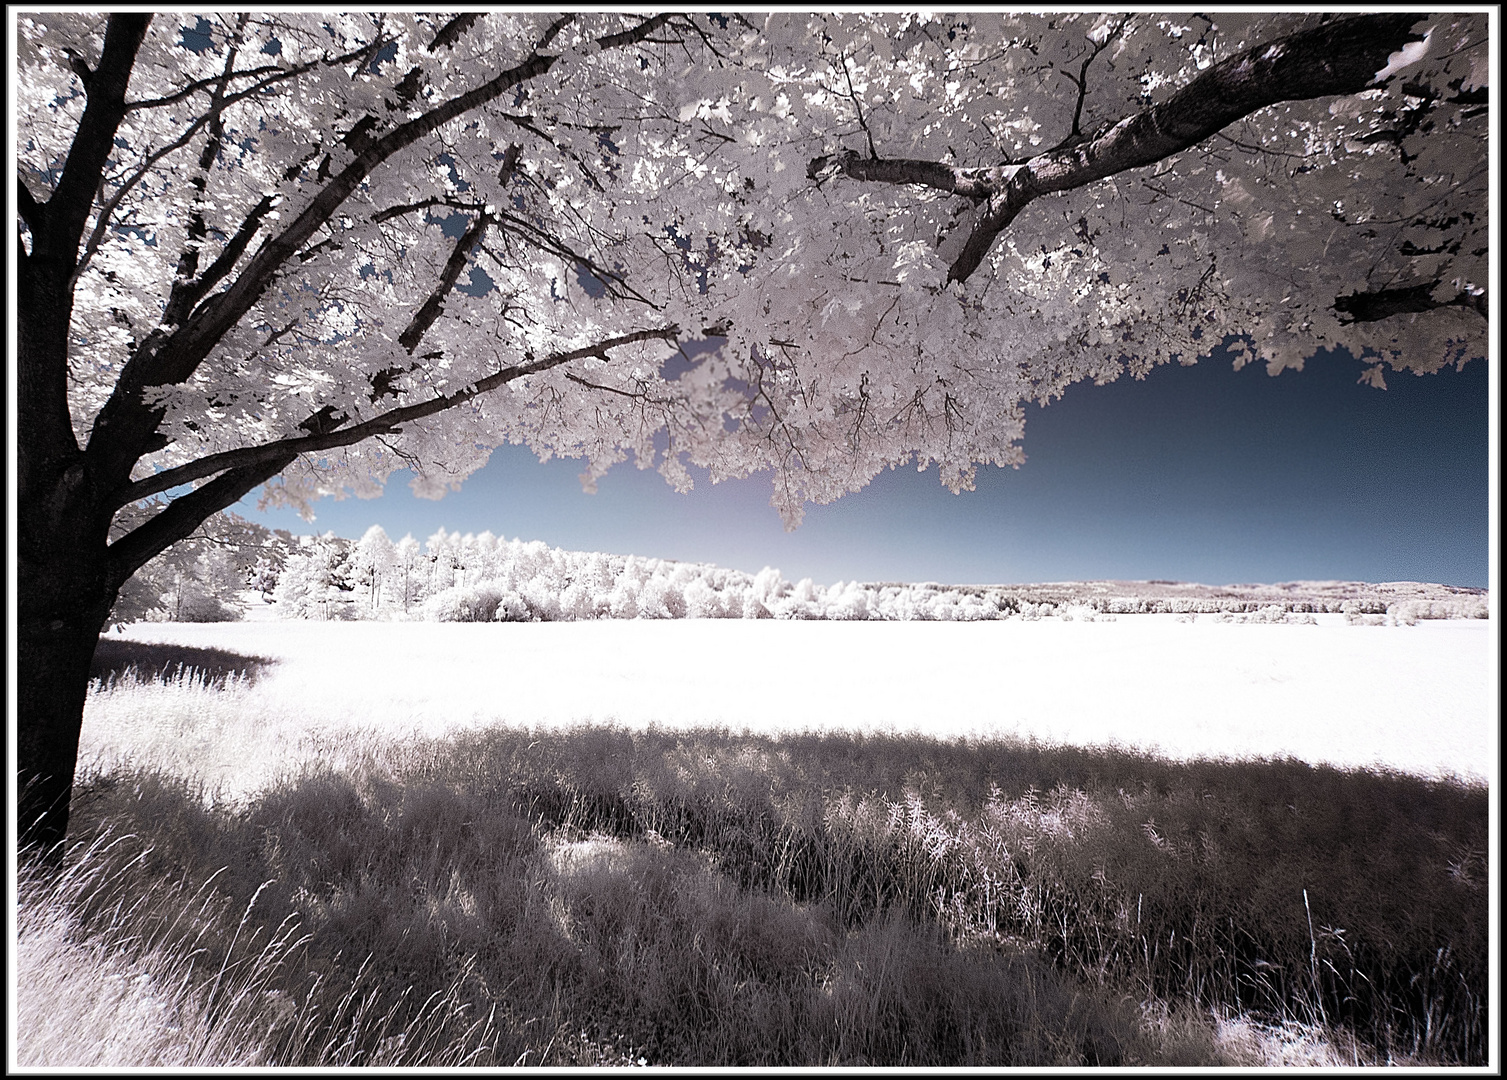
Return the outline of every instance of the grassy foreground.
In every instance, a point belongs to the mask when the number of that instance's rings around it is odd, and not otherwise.
[[[190,778],[121,766],[85,778],[76,799],[74,845],[60,874],[22,876],[17,1050],[21,1064],[369,1064],[1000,1065],[1486,1062],[1487,794],[1483,787],[1278,762],[1176,764],[1130,752],[850,735],[761,736],[593,728],[550,732],[495,728],[436,739],[367,744],[341,768],[304,769],[246,800],[223,801]]]

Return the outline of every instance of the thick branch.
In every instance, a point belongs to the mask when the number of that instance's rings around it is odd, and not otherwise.
[[[572,361],[604,355],[610,349],[649,340],[675,341],[680,331],[677,325],[638,331],[579,348],[505,368],[456,391],[412,405],[395,408],[352,427],[213,454],[134,482],[121,492],[116,505],[124,505],[224,471],[256,467],[280,457],[352,445],[370,437],[395,431],[402,425],[451,409],[473,398],[522,377],[542,372]]]
[[[259,229],[265,216],[273,209],[279,200],[278,196],[268,195],[263,197],[247,216],[236,233],[202,275],[199,280],[185,287],[190,304],[195,303],[226,276],[244,252]]]
[[[1071,190],[1126,170],[1148,166],[1195,145],[1242,117],[1277,102],[1358,93],[1374,83],[1376,75],[1387,66],[1389,56],[1417,37],[1411,29],[1423,16],[1404,12],[1345,17],[1256,47],[1209,68],[1164,102],[1122,121],[1098,138],[1040,155],[1019,166],[964,170],[936,163],[863,161],[855,155],[813,161],[807,171],[815,175],[827,170],[852,177],[894,183],[917,183],[977,199],[984,188],[987,202],[963,248],[948,271],[948,281],[965,281],[977,268],[998,236],[1032,200],[1046,194]],[[879,165],[899,166],[889,174],[874,170]]]
[[[1447,300],[1434,299],[1433,293],[1440,282],[1434,281],[1408,287],[1354,293],[1336,298],[1333,305],[1336,311],[1348,317],[1344,322],[1375,322],[1395,315],[1421,313],[1447,307],[1459,307],[1476,312],[1484,319],[1488,317],[1488,299],[1486,291],[1476,294],[1464,291]]]
[[[162,511],[110,545],[107,551],[111,584],[117,588],[145,563],[173,544],[188,537],[209,516],[232,505],[256,487],[275,476],[295,460],[297,453],[282,453],[231,471],[174,500]]]
[[[371,217],[372,222],[379,224],[398,216],[423,210],[436,205],[454,205],[452,201],[446,198],[437,196],[427,198],[413,203],[396,205],[378,212]],[[464,208],[471,209],[481,208],[467,203]]]
[[[818,157],[808,163],[807,174],[810,179],[820,179],[830,175],[841,175],[856,180],[905,185],[918,185],[978,200],[986,199],[1000,187],[1004,176],[1002,169],[958,167],[937,162],[913,159],[875,159],[862,157],[855,151],[848,150],[843,155]]]
[[[101,60],[88,82],[86,105],[57,186],[46,205],[47,226],[42,245],[50,258],[66,259],[71,267],[120,123],[125,113],[124,97],[135,60],[152,15],[132,12],[111,15],[107,26]]]
[[[427,48],[432,53],[442,48],[452,48],[458,39],[470,29],[475,22],[481,18],[483,12],[471,12],[458,15],[441,28]]]
[[[599,50],[605,51],[642,41],[655,31],[677,17],[674,13],[655,15],[637,26],[625,31],[598,39],[596,45]]]
[[[444,302],[452,290],[471,252],[493,219],[485,212],[481,212],[470,228],[460,237],[443,270],[440,281],[399,337],[399,342],[409,354],[413,353],[423,336],[444,311]]]

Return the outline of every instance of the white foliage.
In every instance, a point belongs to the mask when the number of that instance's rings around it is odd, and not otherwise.
[[[303,537],[300,550],[288,556],[272,597],[277,615],[285,619],[343,620],[361,617],[363,608],[354,601],[355,587],[351,580],[350,542],[330,534],[317,537]]]
[[[342,202],[184,383],[152,389],[168,445],[140,461],[135,475],[291,435],[321,408],[355,421],[457,390],[503,368],[642,330],[677,325],[682,341],[715,331],[721,346],[686,366],[662,340],[616,347],[516,381],[375,441],[298,458],[265,497],[301,509],[325,494],[375,495],[394,470],[414,466],[420,495],[451,491],[504,442],[586,459],[586,484],[629,456],[683,488],[695,463],[720,478],[772,472],[775,505],[793,526],[807,501],[829,502],[901,462],[931,465],[952,490],[970,488],[977,464],[1018,465],[1025,401],[1051,401],[1078,380],[1103,382],[1234,344],[1238,364],[1260,360],[1274,374],[1331,345],[1348,346],[1380,387],[1383,367],[1427,372],[1484,355],[1486,320],[1466,302],[1488,285],[1486,118],[1487,22],[1484,12],[1433,17],[1428,43],[1401,49],[1365,94],[1269,106],[1181,155],[1030,205],[965,283],[946,284],[944,267],[971,225],[972,204],[935,190],[807,175],[808,161],[843,150],[974,166],[1024,160],[1068,136],[1080,103],[1082,132],[1106,131],[1241,50],[1312,25],[1316,16],[1279,12],[1117,16],[974,11],[951,15],[896,11],[686,17],[625,48],[594,44],[641,24],[628,12],[577,13],[543,55],[548,68],[391,155]],[[135,347],[161,326],[181,255],[194,246],[202,268],[223,252],[264,196],[275,200],[249,250],[290,228],[355,156],[342,140],[364,116],[380,135],[529,59],[553,16],[527,11],[488,11],[448,48],[428,49],[449,15],[286,11],[208,17],[213,47],[196,54],[182,45],[198,14],[156,15],[130,80],[131,109],[123,120],[85,236],[94,237],[75,292],[69,403],[82,441]],[[98,58],[105,15],[71,10],[18,14],[15,118],[20,180],[44,203],[67,158],[85,98],[67,51]],[[571,614],[810,613],[815,594],[716,600],[651,575],[632,594],[596,581],[568,598]],[[415,350],[397,339],[437,284],[457,237],[483,211],[507,215],[466,258],[460,282]],[[426,573],[405,555],[402,602],[471,584],[486,565],[455,562],[442,540],[429,549]],[[1361,321],[1335,308],[1339,298],[1420,283],[1444,309]],[[219,151],[201,175],[209,102],[232,62]],[[980,605],[907,597],[931,618],[980,618]],[[1099,46],[1081,103],[1068,72]],[[854,592],[842,610],[867,610]],[[516,143],[516,169],[499,165]]]
[[[279,614],[288,618],[419,619],[429,621],[578,621],[600,619],[749,619],[968,622],[1017,618],[1094,622],[1128,614],[1215,614],[1219,621],[1243,623],[1311,623],[1313,613],[1344,613],[1352,622],[1373,618],[1411,625],[1421,619],[1487,618],[1487,599],[1482,591],[1416,584],[1302,583],[1295,585],[1210,587],[1194,585],[1122,582],[987,587],[839,582],[823,587],[807,577],[794,584],[769,566],[753,575],[715,565],[557,549],[544,544],[438,530],[426,543],[434,559],[416,556],[419,546],[410,536],[394,544],[376,527],[354,545],[330,536],[301,538],[302,548],[288,556],[274,597]],[[463,583],[447,577],[422,578],[423,569],[438,566],[465,567]],[[373,588],[360,577],[365,566],[379,567],[375,604],[368,602]]]
[[[271,593],[295,539],[286,533],[276,533],[227,511],[208,518],[193,535],[145,564],[123,585],[110,616],[116,626],[139,621],[168,622],[218,622],[240,620],[245,610],[245,592]],[[121,531],[133,526],[138,518],[157,512],[158,506],[148,504],[118,518],[115,528]]]

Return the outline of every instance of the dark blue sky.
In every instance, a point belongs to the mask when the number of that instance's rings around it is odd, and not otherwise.
[[[938,483],[936,471],[887,471],[863,491],[827,506],[809,507],[804,525],[788,534],[769,503],[769,477],[718,485],[701,482],[690,495],[676,495],[657,474],[620,465],[601,481],[596,496],[581,492],[578,460],[539,462],[525,448],[503,447],[461,490],[435,502],[413,498],[401,473],[380,500],[321,500],[311,525],[290,511],[255,512],[254,496],[235,510],[267,525],[355,537],[377,522],[395,539],[409,531],[422,542],[438,528],[537,539],[564,548],[712,562],[749,571],[775,565],[790,579],[1007,583],[1092,579],[1167,579],[1222,584],[1314,579],[1417,580],[1480,587],[1488,585],[1488,366],[1481,360],[1425,377],[1390,372],[1385,392],[1356,382],[1363,365],[1343,353],[1315,355],[1302,371],[1270,377],[1259,364],[1234,373],[1223,354],[1189,367],[1160,367],[1142,382],[1126,378],[1107,386],[1077,385],[1053,405],[1028,408],[1024,448],[1029,460],[1019,469],[980,469],[976,491],[954,496]]]

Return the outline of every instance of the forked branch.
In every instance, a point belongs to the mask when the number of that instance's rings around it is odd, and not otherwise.
[[[1373,85],[1393,54],[1422,36],[1412,32],[1422,15],[1396,12],[1344,17],[1250,49],[1207,69],[1166,101],[1123,120],[1097,138],[1041,154],[1022,164],[970,170],[937,162],[865,160],[855,153],[814,159],[807,168],[812,178],[839,175],[861,180],[925,186],[985,202],[964,247],[948,269],[947,281],[965,281],[976,270],[1000,233],[1038,196],[1075,189],[1127,170],[1148,166],[1198,144],[1244,116],[1277,102],[1358,93]]]

